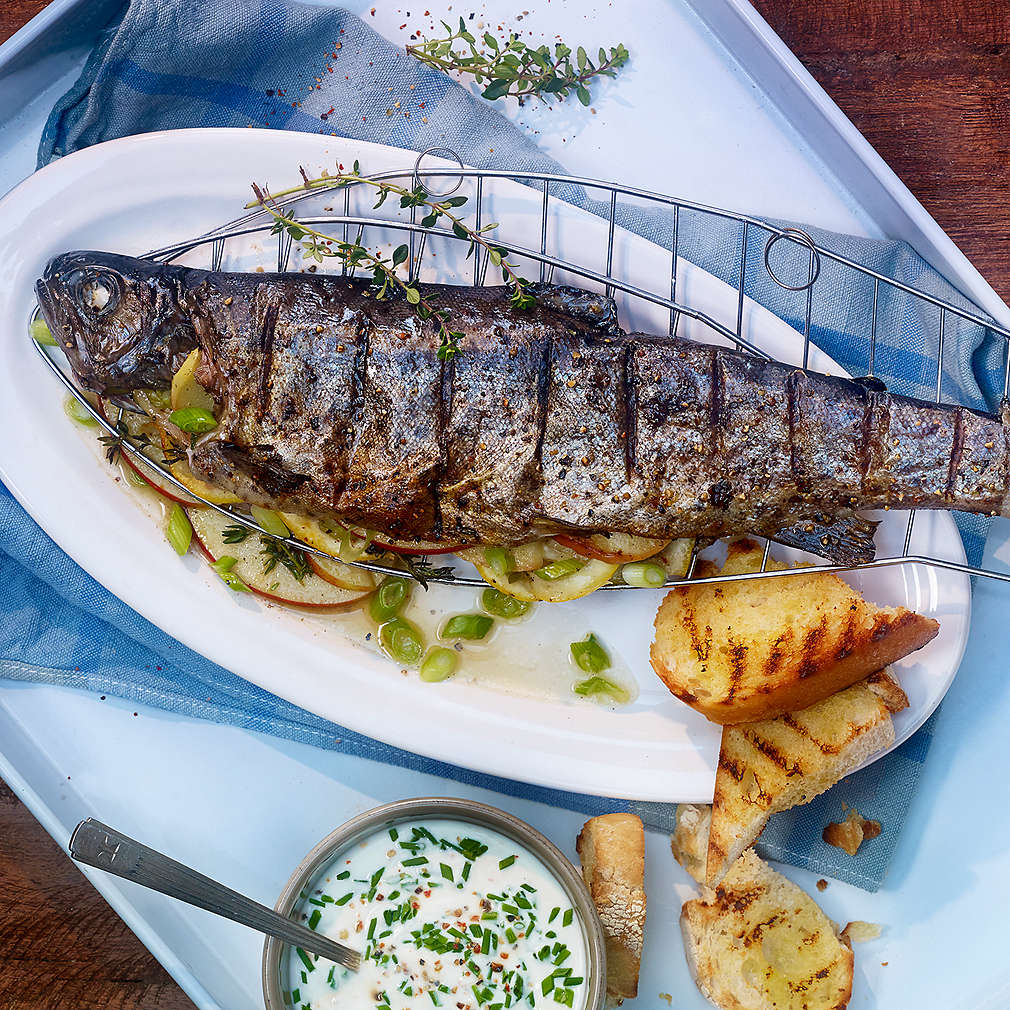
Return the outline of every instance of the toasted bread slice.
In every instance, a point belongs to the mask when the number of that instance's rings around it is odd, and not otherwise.
[[[852,994],[853,956],[848,940],[839,936],[835,926],[807,894],[748,850],[738,859],[719,887],[703,898],[685,902],[680,916],[688,967],[702,993],[722,1010],[844,1010]]]
[[[907,706],[907,699],[897,682],[883,671],[803,710],[753,724],[724,727],[718,765],[708,843],[705,882],[714,887],[741,853],[755,842],[772,814],[810,801],[860,766],[870,755],[891,745],[895,739],[891,713]]]
[[[676,861],[699,883],[705,883],[706,879],[708,844],[712,814],[712,806],[708,804],[681,804],[676,807],[675,818],[675,829],[671,839],[671,850]]]
[[[656,635],[651,651],[652,666],[673,694],[715,722],[727,725],[763,720],[807,708],[924,646],[938,633],[938,623],[904,608],[877,607],[832,573],[813,574],[674,588],[665,598],[655,619]],[[764,549],[752,540],[731,543],[723,573],[734,574],[759,570]],[[785,566],[770,559],[769,567],[782,570]],[[715,574],[714,569],[702,567],[703,574]]]
[[[646,897],[644,889],[644,831],[642,821],[633,814],[615,813],[595,817],[585,823],[576,843],[583,875],[602,922],[606,940],[607,966],[607,993],[617,999],[634,998],[637,994],[646,910]]]

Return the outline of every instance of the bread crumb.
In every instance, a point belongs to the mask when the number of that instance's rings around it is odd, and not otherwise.
[[[828,844],[840,848],[851,856],[855,856],[864,841],[870,839],[878,837],[881,833],[882,829],[880,822],[865,819],[853,808],[849,808],[849,812],[845,821],[840,823],[836,822],[829,823],[822,832],[823,841]]]
[[[818,890],[822,892],[826,890],[828,886],[828,880],[821,878],[816,882],[816,886]]]
[[[879,924],[857,920],[848,923],[842,931],[842,936],[846,937],[853,943],[867,942],[879,938],[882,932],[882,928]]]
[[[662,993],[662,992],[658,994],[659,998],[663,1000],[672,1006],[672,994],[668,993]]]

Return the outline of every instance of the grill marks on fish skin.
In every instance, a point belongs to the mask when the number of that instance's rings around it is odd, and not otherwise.
[[[316,274],[217,274],[97,253],[73,253],[53,261],[40,285],[40,298],[55,333],[83,325],[64,307],[69,296],[59,290],[61,271],[114,268],[124,280],[123,308],[76,337],[68,356],[83,384],[98,391],[123,393],[152,384],[152,368],[163,381],[191,345],[190,323],[203,352],[200,375],[218,400],[218,429],[202,442],[191,463],[198,474],[232,489],[248,501],[311,514],[331,515],[397,536],[511,544],[537,535],[565,531],[622,531],[647,536],[773,535],[786,528],[847,520],[855,508],[937,507],[1010,514],[1007,422],[960,407],[939,407],[714,346],[617,330],[612,299],[546,288],[530,312],[514,311],[504,289],[430,288],[462,334],[460,355],[442,364],[433,323],[420,324],[406,300],[369,298],[367,282]]]

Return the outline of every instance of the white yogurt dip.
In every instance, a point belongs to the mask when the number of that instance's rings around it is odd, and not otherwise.
[[[581,922],[563,887],[538,858],[514,841],[491,829],[458,820],[430,818],[411,820],[376,833],[338,855],[302,892],[294,916],[311,928],[363,952],[361,971],[354,973],[298,949],[289,949],[282,963],[283,999],[294,1010],[425,1010],[434,1006],[460,1010],[495,1010],[561,1007],[584,1010],[588,985],[586,944]]]

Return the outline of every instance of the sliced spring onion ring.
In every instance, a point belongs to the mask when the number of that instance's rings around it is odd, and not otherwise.
[[[516,619],[523,616],[529,612],[530,608],[529,602],[516,599],[493,588],[489,587],[482,592],[481,605],[486,612],[495,616],[509,620]]]
[[[609,656],[594,634],[590,633],[585,640],[571,643],[570,650],[576,665],[585,672],[592,675],[596,675],[609,668],[611,664]]]
[[[41,319],[35,319],[30,326],[30,334],[31,338],[41,345],[50,346],[56,346],[57,342],[50,330],[47,323]]]
[[[69,394],[64,398],[63,405],[65,414],[73,421],[83,426],[88,427],[96,426],[97,422],[75,396]]]
[[[574,684],[573,689],[575,693],[584,696],[607,695],[624,704],[631,699],[628,691],[608,679],[598,676],[594,676]]]
[[[422,662],[419,670],[420,678],[427,682],[440,682],[452,676],[458,666],[458,655],[454,650],[442,647],[436,646],[429,649]]]
[[[396,616],[409,599],[411,594],[411,586],[408,579],[395,576],[388,576],[382,582],[369,601],[369,611],[373,620],[380,625]]]
[[[586,561],[575,558],[562,558],[551,562],[533,572],[536,577],[544,580],[553,581],[567,577],[581,570],[586,565]]]
[[[666,583],[667,573],[665,567],[659,564],[648,561],[638,561],[622,565],[621,576],[627,585],[642,588],[660,588]]]
[[[188,434],[203,434],[213,430],[217,425],[216,419],[210,411],[202,407],[190,406],[174,410],[169,417],[169,421],[182,431]]]
[[[459,614],[451,617],[445,622],[440,632],[440,637],[447,639],[462,639],[476,641],[484,639],[491,630],[494,624],[493,618],[483,614]]]
[[[238,559],[232,556],[224,555],[216,561],[210,563],[209,567],[215,571],[229,588],[238,592],[251,592],[250,587],[236,574],[232,570],[237,563]]]
[[[181,556],[186,554],[189,549],[193,533],[193,529],[187,514],[179,504],[173,503],[169,511],[165,531],[167,539],[175,551]]]
[[[250,509],[253,519],[268,533],[276,537],[285,538],[290,535],[289,529],[278,512],[258,506],[252,505]]]
[[[419,663],[424,652],[424,640],[420,629],[411,622],[401,617],[395,617],[382,625],[380,629],[380,643],[392,659],[408,667],[415,666]]]

